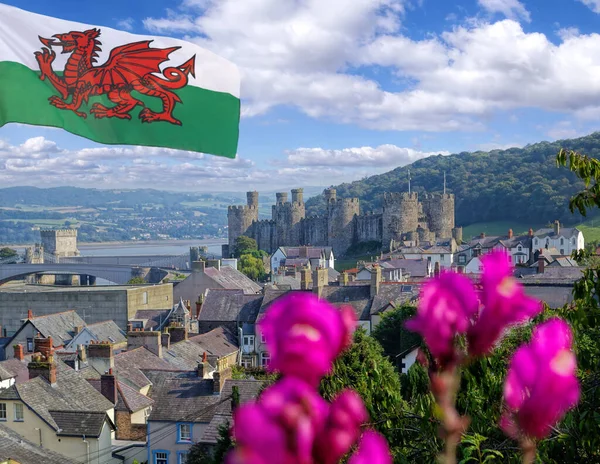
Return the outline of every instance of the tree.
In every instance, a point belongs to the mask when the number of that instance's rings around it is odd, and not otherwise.
[[[135,277],[131,279],[128,282],[129,285],[137,285],[146,284],[146,281],[141,277]]]
[[[245,254],[250,254],[255,251],[258,251],[258,246],[256,240],[246,236],[242,235],[237,237],[235,243],[234,256],[238,258]]]
[[[225,461],[225,456],[230,449],[233,448],[234,444],[230,434],[230,425],[228,421],[227,423],[220,425],[218,431],[219,435],[217,439],[217,443],[212,454],[207,449],[206,445],[198,443],[194,444],[190,449],[187,457],[186,464],[223,464]]]
[[[416,313],[416,307],[408,304],[405,304],[397,308],[384,314],[380,322],[373,331],[372,335],[380,344],[383,348],[384,354],[389,357],[390,361],[398,367],[401,360],[400,355],[420,344],[421,340],[420,336],[414,332],[409,331],[404,327],[404,323]]]
[[[18,255],[17,251],[13,249],[6,247],[4,247],[0,249],[0,260],[6,263],[14,263],[17,261]]]
[[[187,457],[186,464],[213,464],[213,460],[207,450],[205,445],[200,443],[196,443],[190,447]]]
[[[250,254],[243,254],[239,259],[239,270],[251,279],[257,281],[264,280],[266,274],[262,258],[258,258]]]

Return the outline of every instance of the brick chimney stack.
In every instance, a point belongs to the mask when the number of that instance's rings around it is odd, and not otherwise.
[[[15,344],[13,348],[14,348],[14,358],[20,361],[23,361],[24,359],[24,350],[23,345],[19,344]]]
[[[321,267],[317,267],[313,273],[313,292],[320,298],[321,298],[324,287],[328,285],[328,273],[327,269]]]
[[[169,327],[168,330],[170,335],[170,339],[171,343],[176,343],[187,340],[188,338],[188,331],[187,327]]]
[[[32,361],[28,364],[29,378],[30,380],[38,377],[44,377],[51,385],[55,385],[57,381],[57,376],[56,365],[54,362],[54,356],[52,350],[47,357],[37,353],[33,356]]]
[[[213,394],[220,394],[223,388],[224,384],[226,380],[231,379],[232,375],[232,368],[228,368],[221,371],[215,371],[213,374]]]
[[[480,235],[480,238],[483,239],[486,237],[485,231],[484,233],[483,231]]]
[[[106,374],[101,375],[101,394],[105,397],[115,406],[117,402],[117,384],[115,376],[113,373],[113,369],[111,367]]]
[[[545,260],[542,254],[541,249],[540,252],[538,256],[538,272],[539,274],[543,274],[545,270]]]
[[[33,313],[31,309],[30,310],[29,308],[28,313],[27,319],[30,320],[34,318]]]
[[[509,229],[508,234],[508,238],[511,239],[513,238],[513,230],[511,229]]]
[[[375,265],[371,271],[370,294],[371,298],[374,298],[379,292],[382,276],[381,268],[379,265]]]
[[[308,268],[304,268],[300,270],[301,281],[300,286],[301,290],[309,290],[310,286],[312,282],[311,273],[309,269]]]
[[[34,340],[34,352],[40,352],[43,356],[47,357],[52,349],[53,347],[53,342],[52,337],[44,338],[38,335]]]

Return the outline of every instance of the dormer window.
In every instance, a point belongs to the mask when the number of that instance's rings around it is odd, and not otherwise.
[[[518,251],[522,251],[522,246],[520,245],[517,247]]]
[[[564,245],[564,238],[561,238],[560,240],[560,244],[563,245]]]

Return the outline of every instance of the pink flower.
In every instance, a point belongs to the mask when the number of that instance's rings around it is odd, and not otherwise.
[[[469,347],[469,353],[474,356],[481,356],[490,352],[503,333],[509,326],[526,321],[542,311],[542,303],[525,295],[523,288],[512,275],[512,266],[509,260],[509,255],[503,252],[494,252],[482,257],[484,269],[481,282],[483,287],[482,296],[483,307],[475,323],[469,330],[467,336]]]
[[[368,420],[368,414],[362,400],[358,394],[351,390],[345,390],[336,397],[331,404],[329,414],[324,432],[317,437],[316,450],[316,454],[319,458],[318,462],[322,464],[337,464],[344,455],[349,452],[351,448],[360,436],[361,430],[361,425]]]
[[[271,357],[269,369],[277,371],[286,376],[293,376],[304,380],[314,386],[318,385],[321,378],[331,370],[335,358],[349,345],[356,322],[356,317],[351,307],[345,307],[340,310],[311,294],[301,293],[293,293],[276,301],[269,309],[260,325],[260,329],[265,338]]]
[[[375,431],[370,430],[365,432],[361,439],[357,452],[352,456],[348,462],[348,464],[392,464],[392,459],[386,439]]]
[[[258,464],[262,462],[274,462],[268,456],[277,456],[277,462],[285,464],[313,464],[312,456],[315,439],[324,429],[329,406],[311,386],[295,378],[289,377],[281,380],[264,391],[257,402],[244,404],[237,409],[234,415],[233,435],[237,443],[235,451],[231,456],[231,463]]]
[[[521,433],[533,438],[541,439],[548,435],[555,424],[560,421],[567,411],[576,405],[579,400],[580,388],[575,374],[576,368],[576,359],[572,349],[572,334],[568,325],[560,319],[551,319],[535,328],[530,343],[519,348],[512,358],[504,388],[504,397],[509,413],[502,418],[501,425],[507,434],[514,437]]]
[[[437,277],[429,281],[422,289],[416,317],[406,322],[407,329],[421,334],[427,344],[432,355],[443,364],[451,363],[455,356],[454,342],[456,335],[465,333],[469,327],[471,319],[476,313],[479,305],[474,287],[469,279],[456,273],[444,272]]]

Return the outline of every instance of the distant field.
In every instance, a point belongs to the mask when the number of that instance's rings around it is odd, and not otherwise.
[[[22,223],[29,223],[35,226],[42,227],[60,227],[64,226],[66,221],[70,222],[72,226],[79,227],[79,221],[74,218],[67,218],[65,219],[10,219],[2,220],[3,222]]]

